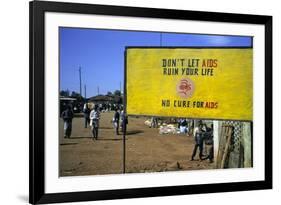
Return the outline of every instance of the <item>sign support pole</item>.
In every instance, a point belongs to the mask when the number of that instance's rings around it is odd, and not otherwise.
[[[122,122],[123,136],[123,173],[126,173],[126,163],[125,165],[126,157],[126,120],[124,124],[124,122]],[[126,119],[125,117],[124,121]]]

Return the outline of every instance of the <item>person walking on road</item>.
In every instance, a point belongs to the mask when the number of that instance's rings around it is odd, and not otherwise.
[[[90,122],[90,120],[89,115],[91,110],[89,108],[88,103],[85,103],[84,106],[83,110],[85,123],[84,122],[84,127],[87,128],[87,126]]]
[[[120,114],[117,108],[116,108],[113,119],[114,126],[116,131],[116,135],[119,135],[119,128]]]
[[[93,140],[98,140],[98,131],[99,127],[100,113],[98,109],[98,106],[94,106],[94,108],[90,113],[90,121],[91,129],[93,137]]]
[[[72,120],[74,115],[72,109],[71,105],[68,105],[66,109],[66,110],[63,111],[61,116],[62,116],[64,123],[64,138],[70,138],[72,130]]]
[[[121,113],[121,119],[122,123],[121,121],[121,126],[123,134],[126,134],[127,126],[128,122],[128,118],[125,112],[123,110]]]

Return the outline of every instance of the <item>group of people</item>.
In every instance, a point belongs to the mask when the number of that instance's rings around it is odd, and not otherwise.
[[[188,133],[189,131],[188,120],[183,118],[181,119],[179,119],[178,122],[178,128],[180,129],[180,133]]]
[[[209,127],[201,122],[200,121],[197,127],[195,127],[193,134],[195,142],[194,147],[192,154],[191,161],[193,161],[199,147],[199,157],[200,161],[203,160],[208,159],[211,164],[213,162],[214,154],[214,149],[213,144],[214,146],[213,137],[213,124],[211,124],[211,127]],[[204,147],[206,151],[206,155],[203,154],[203,153]]]
[[[84,118],[84,128],[87,128],[89,125],[91,128],[92,136],[93,140],[98,140],[99,129],[100,111],[98,106],[96,105],[91,109],[90,109],[88,104],[86,102],[83,108]],[[113,119],[114,126],[116,133],[116,135],[119,135],[119,128],[121,124],[121,132],[126,133],[126,126],[128,123],[128,118],[125,114],[123,110],[121,109],[116,108],[115,111]],[[72,121],[74,116],[73,112],[72,107],[71,105],[68,105],[66,109],[62,112],[61,116],[64,122],[64,138],[70,138],[72,130]]]
[[[91,130],[93,138],[93,140],[97,140],[98,138],[98,133],[100,116],[100,112],[98,108],[98,106],[94,106],[93,109],[90,109],[87,103],[85,103],[83,110],[85,122],[84,125],[84,126],[86,129],[89,124],[91,126]],[[72,121],[74,116],[73,112],[72,107],[71,105],[68,105],[66,109],[62,112],[61,116],[64,122],[64,138],[70,138],[72,130]]]
[[[126,133],[126,129],[128,122],[128,118],[125,114],[123,110],[119,110],[122,112],[120,113],[118,108],[116,108],[115,111],[112,122],[113,122],[113,125],[115,129],[116,135],[119,135],[119,128],[121,124],[121,132]]]
[[[213,155],[214,150],[213,133],[213,123],[209,128],[205,123],[204,125],[201,120],[196,128],[195,126],[193,133],[194,139],[195,142],[191,158],[192,162],[199,148],[199,159],[202,160],[208,159],[211,162],[213,162],[214,154]],[[86,102],[83,109],[85,122],[84,125],[85,129],[89,124],[91,127],[92,136],[93,140],[97,140],[98,138],[99,123],[100,117],[100,112],[98,106],[94,106],[91,110]],[[113,122],[116,134],[119,135],[119,128],[121,124],[121,132],[126,133],[126,128],[128,123],[128,119],[124,111],[120,110],[116,108],[113,118]],[[74,116],[71,105],[68,105],[66,109],[62,113],[62,117],[64,121],[64,138],[70,138],[72,130],[72,120]],[[151,127],[155,127],[155,123],[157,126],[157,121],[152,118],[152,123]],[[186,126],[186,121],[181,121],[181,126]],[[203,154],[204,147],[207,153]]]

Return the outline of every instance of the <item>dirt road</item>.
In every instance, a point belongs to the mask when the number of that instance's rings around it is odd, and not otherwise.
[[[116,135],[111,121],[114,112],[108,112],[106,113],[101,113],[100,127],[99,132],[99,140],[93,142],[91,135],[90,128],[84,128],[84,119],[82,116],[73,118],[73,126],[71,139],[63,139],[63,123],[60,118],[60,176],[102,175],[103,174],[115,174],[122,173],[123,169],[123,148],[122,135]],[[200,162],[197,155],[194,161],[190,161],[191,155],[193,148],[193,140],[191,136],[179,134],[159,134],[158,128],[150,128],[144,124],[145,118],[135,118],[129,117],[129,122],[127,130],[126,143],[126,173],[151,172],[203,169],[212,169],[214,165],[205,160]]]

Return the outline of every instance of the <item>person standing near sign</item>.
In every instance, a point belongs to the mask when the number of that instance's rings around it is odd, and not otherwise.
[[[119,126],[120,114],[117,108],[116,108],[113,119],[114,126],[116,131],[116,135],[119,135]]]
[[[70,138],[72,130],[72,120],[74,115],[72,109],[71,105],[68,105],[66,109],[66,110],[63,111],[61,116],[62,116],[64,123],[64,138]]]
[[[84,126],[86,129],[87,127],[87,126],[90,122],[89,116],[90,112],[90,110],[88,106],[88,103],[85,103],[84,106],[83,110],[85,123]]]
[[[195,143],[191,159],[191,161],[193,161],[196,154],[198,147],[199,149],[199,156],[200,160],[203,160],[203,135],[204,135],[203,131],[202,127],[203,129],[203,124],[201,123],[199,123],[198,128],[197,126],[194,130],[194,135]]]
[[[153,128],[157,128],[158,122],[157,123],[157,118],[153,116],[151,119],[151,123],[149,127],[151,128],[152,127]]]
[[[122,132],[126,134],[126,129],[128,122],[128,118],[125,112],[123,110],[121,113],[121,117],[122,123],[121,121]]]
[[[214,154],[214,148],[213,131],[213,124],[211,124],[211,128],[206,126],[206,131],[204,139],[206,150],[207,148],[207,157],[204,159],[209,159],[210,164],[211,163],[213,162]]]
[[[97,140],[98,138],[98,131],[99,127],[100,113],[98,109],[98,106],[95,105],[93,109],[90,114],[90,121],[91,129],[93,137],[93,141],[94,139]]]

